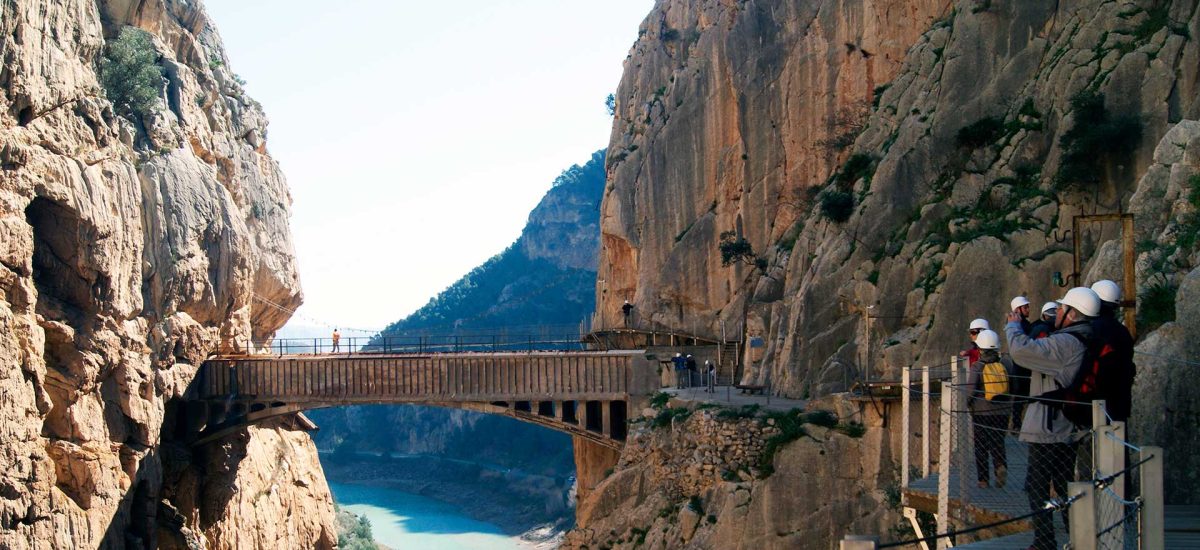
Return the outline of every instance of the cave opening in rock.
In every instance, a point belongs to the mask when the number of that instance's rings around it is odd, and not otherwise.
[[[33,279],[38,293],[37,312],[48,319],[65,321],[74,326],[86,314],[97,310],[95,296],[106,284],[97,274],[83,267],[80,257],[84,244],[81,238],[81,220],[78,213],[64,205],[42,197],[33,199],[25,211],[26,220],[33,230],[34,243],[33,264]],[[86,270],[86,275],[80,269]]]

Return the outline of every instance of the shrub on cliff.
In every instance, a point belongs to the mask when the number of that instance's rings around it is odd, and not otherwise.
[[[820,195],[820,212],[822,216],[836,223],[842,223],[848,220],[853,212],[854,208],[854,199],[852,194],[847,191],[828,190]]]
[[[1114,116],[1106,109],[1104,95],[1090,90],[1084,90],[1073,96],[1070,102],[1074,116],[1073,127],[1062,135],[1060,142],[1063,152],[1059,168],[1054,183],[1061,188],[1099,182],[1103,173],[1104,161],[1124,161],[1134,150],[1142,138],[1142,124],[1135,116]]]
[[[118,113],[128,118],[143,117],[156,107],[158,100],[158,93],[162,83],[162,70],[156,63],[158,55],[154,48],[149,33],[133,27],[124,27],[117,38],[109,42],[106,47],[100,69],[100,79],[108,98],[113,104]]]
[[[986,117],[962,128],[956,133],[956,141],[959,146],[964,148],[975,149],[994,142],[1001,134],[1004,128],[1003,120],[993,117]]]

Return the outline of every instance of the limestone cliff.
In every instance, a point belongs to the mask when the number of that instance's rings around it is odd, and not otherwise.
[[[1010,297],[1023,293],[1039,303],[1062,295],[1051,274],[1071,274],[1071,237],[1082,242],[1082,284],[1121,274],[1119,226],[1099,223],[1069,236],[1074,215],[1132,211],[1137,217],[1139,311],[1146,329],[1177,319],[1142,337],[1141,356],[1134,438],[1166,444],[1170,456],[1194,456],[1195,443],[1167,433],[1164,418],[1194,419],[1200,401],[1183,381],[1199,330],[1184,300],[1195,291],[1197,229],[1200,161],[1195,120],[1200,119],[1200,12],[1195,1],[1073,2],[840,0],[794,1],[662,0],[645,20],[618,90],[603,211],[596,325],[619,323],[619,299],[629,298],[647,324],[736,334],[764,339],[765,347],[752,351],[744,377],[795,397],[840,391],[870,365],[872,378],[897,378],[901,365],[939,362],[958,349],[965,324],[979,315],[1000,323]],[[750,248],[723,267],[720,243]],[[863,322],[868,306],[873,306],[869,342]],[[1196,494],[1194,477],[1176,496]]]
[[[882,425],[878,417],[852,436],[820,422],[789,427],[790,438],[782,434],[782,422],[807,415],[772,413],[763,418],[715,408],[684,409],[673,403],[671,408],[637,420],[617,466],[578,507],[578,527],[565,538],[565,548],[701,548],[748,549],[831,548],[848,532],[886,533],[900,521],[881,487],[894,481],[886,463],[880,461]],[[668,422],[656,421],[664,413],[673,416]],[[773,440],[796,441],[782,445]]]
[[[311,441],[281,424],[251,430],[196,450],[172,442],[178,402],[202,360],[215,350],[243,348],[250,339],[270,336],[289,316],[261,300],[293,308],[302,301],[288,226],[290,199],[281,171],[265,150],[266,120],[259,105],[246,95],[229,65],[215,29],[197,2],[178,0],[6,0],[0,3],[0,306],[0,424],[4,443],[0,458],[0,545],[7,548],[246,547],[245,536],[280,547],[333,546],[332,509]],[[142,116],[119,116],[97,74],[106,48],[128,25],[147,31],[153,46],[155,73],[162,76],[152,108]]]

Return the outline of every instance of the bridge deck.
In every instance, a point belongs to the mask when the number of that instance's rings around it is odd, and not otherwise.
[[[587,400],[617,400],[653,392],[653,365],[647,360],[640,370],[634,366],[642,354],[631,352],[521,352],[517,353],[479,353],[372,355],[236,356],[217,358],[204,363],[198,394],[199,399],[276,400],[293,403],[334,401],[345,404],[361,402],[449,402],[528,401],[562,399]]]
[[[624,441],[627,414],[636,401],[658,390],[657,364],[640,351],[614,351],[610,352],[524,352],[262,356],[224,356],[205,361],[189,393],[189,399],[204,411],[193,419],[202,435],[197,443],[210,441],[245,425],[269,418],[316,408],[360,404],[392,404],[407,403],[478,410],[545,425],[613,447]]]

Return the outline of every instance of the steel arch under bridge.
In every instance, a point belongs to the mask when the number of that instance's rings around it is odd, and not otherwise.
[[[466,409],[512,417],[575,435],[617,450],[625,440],[626,422],[631,410],[639,410],[659,387],[658,363],[641,351],[577,352],[539,352],[452,353],[376,355],[219,356],[204,362],[187,396],[193,431],[200,433],[197,443],[207,442],[266,419],[313,409],[360,404],[415,404]]]

